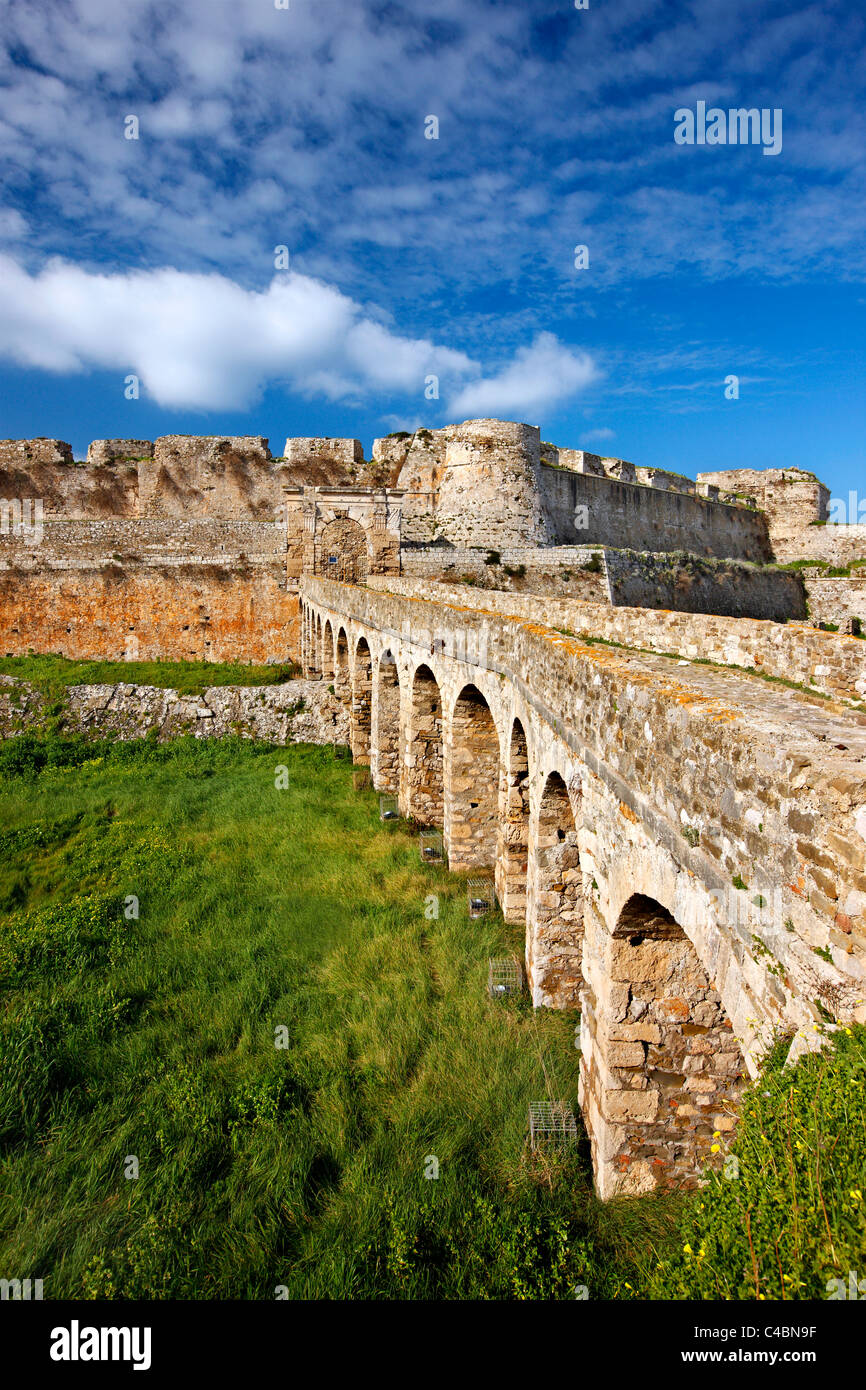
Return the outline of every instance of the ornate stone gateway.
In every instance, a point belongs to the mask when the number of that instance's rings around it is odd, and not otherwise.
[[[342,515],[326,524],[316,538],[315,553],[315,573],[324,577],[355,584],[362,584],[366,582],[368,571],[367,543],[364,531],[359,522]]]
[[[350,584],[364,585],[369,575],[400,574],[401,521],[403,493],[392,489],[305,487],[301,489],[285,489],[282,508],[287,532],[287,577],[296,580],[301,574],[314,575]]]

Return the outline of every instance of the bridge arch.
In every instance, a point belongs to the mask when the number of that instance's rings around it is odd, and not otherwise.
[[[722,1167],[747,1069],[723,1001],[686,931],[667,906],[640,891],[629,895],[605,941],[603,955],[590,966],[581,1027],[581,1101],[592,1145],[597,1187],[602,1197],[646,1192],[661,1187],[695,1187],[705,1166]]]
[[[372,660],[369,643],[365,637],[361,635],[356,644],[352,668],[351,742],[353,762],[365,765],[369,764],[371,759],[372,687]]]
[[[554,769],[544,780],[531,829],[528,868],[526,970],[534,1003],[551,1007],[578,1007],[581,983],[583,924],[582,879],[578,846],[578,824],[564,776]]]
[[[371,734],[371,774],[374,785],[383,792],[398,794],[400,787],[400,764],[401,690],[398,665],[391,649],[387,647],[380,655],[375,669],[373,694]]]
[[[443,712],[440,686],[430,666],[423,662],[415,670],[410,682],[404,751],[400,769],[400,803],[402,813],[423,825],[442,825],[444,816],[443,757]]]
[[[323,632],[322,675],[324,680],[333,682],[335,678],[335,642],[333,628],[330,620],[325,620]]]
[[[502,764],[500,784],[499,839],[496,866],[496,887],[504,918],[509,922],[525,922],[526,916],[530,804],[529,748],[525,726],[519,717],[513,717]]]
[[[460,690],[451,712],[446,743],[445,832],[449,863],[453,869],[491,868],[495,866],[499,823],[499,736],[490,706],[476,684],[469,683]]]

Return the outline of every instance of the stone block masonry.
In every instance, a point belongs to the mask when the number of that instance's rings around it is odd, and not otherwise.
[[[284,566],[252,568],[244,575],[233,566],[181,563],[165,566],[142,566],[0,572],[0,653],[19,656],[29,651],[60,654],[75,659],[237,661],[262,664],[292,660],[298,655],[298,597],[284,588]]]
[[[657,608],[691,612],[764,619],[781,622],[806,618],[807,608],[803,580],[799,574],[735,562],[703,558],[683,552],[649,553],[604,548],[603,552],[611,602],[616,606]]]
[[[544,466],[540,470],[542,500],[546,516],[549,542],[556,545],[603,544],[613,548],[655,552],[682,550],[701,556],[747,560],[762,563],[773,559],[766,519],[762,513],[739,505],[726,505],[700,496]]]
[[[477,589],[469,586],[449,585],[412,578],[371,577],[370,587],[390,592],[504,615],[511,614],[580,636],[584,634],[622,645],[749,669],[806,686],[836,698],[859,703],[866,699],[866,641],[806,626],[627,607],[617,608],[577,599]]]
[[[282,745],[293,743],[347,743],[349,739],[349,717],[343,704],[319,681],[292,680],[279,685],[255,687],[226,686],[209,688],[198,696],[180,695],[176,690],[124,683],[69,686],[62,721],[67,731],[131,741],[155,733],[162,740],[189,733],[200,739],[236,735]],[[12,737],[25,730],[38,730],[46,720],[46,701],[39,691],[9,676],[0,676],[0,737]]]

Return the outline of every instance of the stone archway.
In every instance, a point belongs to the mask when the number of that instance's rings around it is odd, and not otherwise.
[[[315,572],[324,577],[355,584],[366,584],[369,568],[367,538],[360,523],[346,516],[340,516],[325,524],[316,536],[316,555]]]
[[[326,619],[323,630],[322,663],[322,679],[333,682],[335,678],[335,648],[333,630],[330,621]]]
[[[348,637],[344,628],[339,629],[335,646],[335,693],[347,706],[351,701],[351,680]]]
[[[443,821],[443,750],[441,693],[433,672],[425,665],[420,665],[412,682],[405,755],[401,764],[400,800],[402,813],[423,825],[441,825]]]
[[[390,649],[380,656],[376,675],[373,713],[371,762],[374,785],[383,792],[394,793],[399,792],[400,774],[400,686],[397,666]]]
[[[537,1005],[565,1008],[578,1007],[581,982],[583,925],[582,882],[575,820],[565,781],[558,772],[552,772],[544,784],[529,856],[526,965],[533,1001]]]
[[[597,1184],[601,1197],[646,1192],[658,1187],[695,1187],[705,1166],[723,1166],[724,1145],[713,1155],[714,1133],[726,1136],[733,1130],[746,1065],[720,997],[683,928],[660,902],[639,893],[630,896],[592,969],[584,997],[581,1037],[581,1103],[592,1143]]]
[[[486,699],[474,684],[468,684],[460,693],[453,708],[448,743],[448,764],[445,827],[450,867],[457,870],[475,867],[494,868],[497,852],[500,752],[498,732]]]
[[[501,780],[499,842],[496,869],[496,887],[505,920],[509,922],[524,922],[526,918],[527,878],[530,803],[529,786],[528,744],[524,726],[518,718],[512,724],[507,763],[503,764]]]
[[[361,764],[369,764],[371,747],[372,693],[372,662],[369,645],[365,637],[360,637],[356,647],[352,675],[351,742],[353,762]]]

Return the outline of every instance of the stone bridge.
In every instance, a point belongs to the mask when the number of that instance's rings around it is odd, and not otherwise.
[[[534,1005],[580,1010],[581,1104],[601,1197],[695,1183],[706,1164],[719,1162],[735,1122],[739,1092],[775,1038],[791,1039],[791,1056],[816,1046],[837,1025],[866,1018],[863,989],[866,910],[866,716],[760,678],[670,656],[580,640],[526,618],[485,612],[483,592],[468,607],[306,577],[300,586],[304,676],[328,682],[350,707],[353,760],[370,766],[374,787],[398,795],[401,813],[421,826],[441,826],[452,870],[492,869],[505,921],[525,924],[527,977]]]

